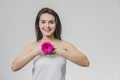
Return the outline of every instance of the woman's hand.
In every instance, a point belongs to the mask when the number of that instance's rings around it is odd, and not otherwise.
[[[40,46],[40,45],[34,43],[30,43],[27,45],[26,46],[22,52],[16,57],[16,60],[15,58],[11,66],[11,67],[13,71],[16,71],[22,68],[23,67],[33,59],[33,58],[41,53]]]
[[[32,47],[31,52],[34,53],[34,56],[40,55],[44,55],[43,54],[41,50],[41,44],[36,44]]]
[[[66,51],[66,49],[61,46],[63,45],[58,44],[54,44],[54,49],[53,54],[57,54],[61,55],[65,53]]]
[[[54,48],[55,48],[54,52],[57,54],[58,54],[71,61],[74,63],[75,63],[82,66],[87,67],[89,66],[89,61],[86,55],[82,52],[77,49],[74,45],[69,42],[65,41],[62,42],[57,44],[54,44]]]

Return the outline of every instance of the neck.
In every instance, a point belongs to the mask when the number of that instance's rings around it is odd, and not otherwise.
[[[40,40],[45,41],[51,41],[55,40],[54,36],[42,36],[44,37]]]

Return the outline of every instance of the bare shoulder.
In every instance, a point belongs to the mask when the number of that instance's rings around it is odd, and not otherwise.
[[[37,43],[35,42],[31,42],[26,45],[26,46],[30,47],[35,45]]]
[[[62,40],[62,43],[67,46],[72,46],[74,45],[70,42],[65,40]]]
[[[36,44],[36,42],[29,42],[31,43],[27,43],[24,49],[24,50],[27,49],[32,49]]]
[[[68,41],[63,40],[63,45],[68,49],[72,49],[77,50],[76,46],[72,43]]]

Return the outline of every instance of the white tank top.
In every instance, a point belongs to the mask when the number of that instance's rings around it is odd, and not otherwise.
[[[66,68],[66,59],[63,57],[57,54],[53,55],[46,55],[38,56],[34,59],[33,66],[33,80],[65,80]]]

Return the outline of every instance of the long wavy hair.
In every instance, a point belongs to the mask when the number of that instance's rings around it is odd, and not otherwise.
[[[35,26],[36,42],[37,41],[38,41],[42,39],[43,35],[41,31],[40,30],[39,26],[40,22],[39,24],[40,17],[43,13],[47,13],[53,15],[55,19],[56,24],[56,28],[54,33],[54,37],[57,39],[61,40],[61,30],[62,28],[60,19],[58,15],[53,9],[47,8],[42,8],[38,13],[36,17]]]

